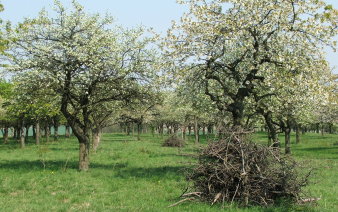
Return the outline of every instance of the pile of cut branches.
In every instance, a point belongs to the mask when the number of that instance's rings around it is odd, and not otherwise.
[[[189,172],[187,176],[188,181],[193,185],[188,189],[192,192],[182,195],[187,199],[195,198],[197,197],[212,204],[219,202],[236,202],[242,205],[261,205],[265,206],[274,204],[281,199],[287,199],[291,202],[299,202],[302,188],[307,185],[310,172],[304,173],[301,172],[297,163],[289,157],[281,154],[279,150],[256,144],[250,141],[249,136],[243,131],[238,130],[227,135],[220,141],[210,143],[200,154],[198,166]]]
[[[185,144],[183,140],[179,138],[176,135],[172,135],[168,137],[164,142],[162,146],[169,147],[183,147]]]

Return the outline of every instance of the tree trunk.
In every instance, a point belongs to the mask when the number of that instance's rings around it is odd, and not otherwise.
[[[176,125],[177,124],[173,125],[174,134],[177,134],[178,130],[178,126]]]
[[[188,134],[190,137],[191,133],[191,126],[189,124],[188,129]]]
[[[93,140],[93,150],[96,152],[101,140],[101,133],[103,131],[99,128],[94,128],[92,132]]]
[[[161,124],[160,124],[159,128],[161,137],[163,137],[164,129],[163,123]]]
[[[65,130],[65,137],[68,138],[70,137],[70,126],[67,124],[66,123]]]
[[[241,127],[245,125],[243,125],[244,109],[244,98],[246,97],[241,95],[238,99],[228,106],[228,111],[230,111],[232,115],[233,122],[233,126],[236,128],[237,127]]]
[[[213,125],[209,124],[207,128],[208,134],[212,134],[213,132],[212,133],[213,127]]]
[[[291,130],[289,126],[286,126],[284,130],[285,134],[285,154],[291,154],[291,150],[290,145],[291,145],[290,138]]]
[[[152,125],[150,126],[151,130],[152,137],[155,137],[155,129],[154,125]]]
[[[36,128],[34,124],[33,123],[32,128],[33,138],[37,137],[36,136]]]
[[[272,121],[272,113],[270,112],[266,112],[268,113],[264,113],[263,115],[265,119],[265,121],[267,125],[268,131],[268,135],[269,139],[273,142],[271,147],[278,148],[280,147],[280,142],[278,138],[277,130],[276,130]]]
[[[272,136],[271,136],[269,128],[267,128],[268,138],[268,146],[271,146],[272,142]]]
[[[15,128],[17,127],[13,128],[13,139],[16,139],[17,137],[17,128]]]
[[[295,131],[296,129],[296,144],[299,144],[300,142],[300,128],[299,130],[300,127],[297,123],[295,127],[296,127]]]
[[[329,134],[333,134],[332,128],[333,124],[331,123],[329,123]]]
[[[6,126],[5,125],[3,136],[3,140],[4,144],[8,143],[8,136],[9,128]]]
[[[319,133],[319,123],[317,123],[316,126],[316,133],[320,134]]]
[[[21,128],[19,127],[17,127],[16,130],[16,139],[19,140],[20,140],[21,133],[20,132]]]
[[[185,140],[186,138],[186,126],[182,126],[182,139]]]
[[[324,136],[324,123],[322,123],[321,126],[321,135]]]
[[[172,134],[172,129],[170,125],[166,124],[167,130],[167,134],[169,134],[167,135]]]
[[[89,154],[90,144],[89,139],[87,139],[85,140],[80,142],[79,145],[79,170],[82,171],[88,171],[89,167]]]
[[[49,142],[50,130],[49,126],[47,124],[45,127],[45,132],[46,142]]]
[[[130,125],[132,124],[128,123],[126,125],[127,136],[130,136],[131,130],[131,126]]]
[[[38,120],[35,124],[35,135],[36,145],[39,145],[40,143],[40,124]]]
[[[194,120],[194,128],[195,140],[195,144],[198,144],[199,142],[199,129],[197,117],[195,115]]]
[[[59,126],[57,124],[55,125],[54,126],[54,141],[57,141],[59,136],[58,131]]]
[[[140,138],[142,127],[142,123],[137,123],[137,140],[140,141],[141,139]]]
[[[25,147],[25,130],[24,125],[21,126],[20,135],[20,147],[23,148]]]
[[[303,127],[301,127],[302,135],[305,135],[306,131],[306,127],[301,126]]]
[[[28,125],[26,126],[25,127],[25,138],[28,139],[29,134],[29,130],[30,126]]]

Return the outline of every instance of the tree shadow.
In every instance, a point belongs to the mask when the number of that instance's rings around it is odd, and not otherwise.
[[[314,154],[316,158],[336,159],[338,159],[337,154],[338,156],[338,146],[334,146],[330,147],[320,147],[302,148],[297,148],[297,154],[301,153],[302,154]]]
[[[167,177],[176,178],[181,177],[184,172],[186,171],[187,167],[185,166],[162,166],[160,167],[148,167],[150,168],[142,167],[129,167],[122,169],[118,170],[118,172],[115,176],[120,178],[124,178],[127,179],[131,177],[140,178],[154,178],[152,177],[159,178],[169,178]]]
[[[0,164],[0,169],[15,170],[29,171],[36,170],[51,170],[51,171],[71,169],[76,170],[78,170],[78,161],[56,160],[36,160],[32,161],[26,160],[14,161],[16,160],[12,160],[10,161],[1,161]],[[93,169],[120,169],[125,168],[129,165],[126,163],[116,163],[108,164],[94,163],[90,163],[90,168]]]
[[[298,148],[298,151],[308,151],[315,152],[330,151],[334,151],[334,150],[338,151],[338,146],[334,146],[330,147],[319,147],[303,148]]]

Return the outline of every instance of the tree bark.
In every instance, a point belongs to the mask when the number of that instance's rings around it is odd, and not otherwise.
[[[324,136],[324,123],[322,123],[321,126],[321,135]]]
[[[290,126],[286,126],[284,130],[285,134],[285,154],[291,154],[291,150],[290,146],[291,144],[290,137],[291,131]]]
[[[6,125],[4,128],[3,139],[4,144],[7,144],[8,142],[8,135],[9,129]]]
[[[20,140],[20,134],[21,136],[20,132],[21,128],[20,127],[16,127],[15,129],[16,133],[15,134],[15,138],[18,140]]]
[[[28,139],[29,134],[29,130],[30,126],[28,125],[26,126],[25,127],[25,138]]]
[[[36,145],[39,145],[40,143],[40,124],[38,120],[35,124],[35,135]]]
[[[300,128],[299,124],[297,124],[295,125],[296,129],[295,128],[296,132],[296,144],[299,144],[301,142],[300,137]]]
[[[195,115],[194,120],[194,128],[195,140],[195,144],[198,144],[199,142],[199,129],[197,117]]]
[[[90,144],[89,139],[87,139],[80,142],[79,143],[79,170],[82,171],[88,171],[89,167],[89,154]]]
[[[270,112],[266,112],[268,113],[263,113],[264,118],[267,125],[268,131],[268,139],[270,139],[273,143],[272,142],[272,147],[277,148],[281,147],[280,146],[280,142],[278,138],[277,130],[276,130],[272,121],[272,113]]]
[[[48,125],[46,125],[45,128],[45,132],[46,142],[49,142],[50,133],[50,129]]]
[[[319,133],[319,123],[317,123],[316,126],[316,133],[320,134]]]
[[[36,128],[34,124],[33,123],[32,128],[33,138],[37,137],[36,136]]]
[[[159,127],[159,131],[161,132],[159,132],[161,137],[163,137],[164,129],[163,123],[161,123]]]
[[[142,139],[140,138],[142,127],[142,123],[139,123],[138,121],[137,126],[137,140],[139,141]]]
[[[126,125],[126,132],[127,136],[130,136],[131,130],[131,126],[130,125],[132,124],[128,123]]]
[[[152,137],[155,137],[155,129],[154,125],[152,125],[150,126],[151,130]]]
[[[17,138],[17,131],[15,127],[13,130],[13,137],[14,139]]]
[[[101,133],[103,131],[99,128],[94,128],[92,132],[93,140],[93,150],[96,152],[101,140]]]
[[[332,129],[333,125],[332,123],[329,123],[329,134],[333,134],[333,133]]]
[[[208,134],[212,134],[213,132],[212,133],[213,129],[213,125],[209,124],[207,128]]]
[[[182,139],[185,140],[186,138],[186,126],[182,126]]]
[[[267,128],[268,138],[268,146],[271,146],[272,142],[272,136],[271,136],[269,128]]]
[[[25,147],[25,130],[24,125],[21,126],[20,135],[20,147],[23,148]]]
[[[54,141],[57,141],[59,136],[58,131],[59,126],[58,125],[54,125]]]
[[[231,112],[233,120],[233,126],[236,127],[241,127],[245,125],[243,125],[244,109],[244,100],[245,96],[239,94],[242,92],[239,89],[238,93],[239,97],[236,99],[232,99],[235,100],[233,103],[228,106],[228,111]]]

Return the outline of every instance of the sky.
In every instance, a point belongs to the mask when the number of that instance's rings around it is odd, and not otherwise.
[[[152,27],[157,33],[165,33],[168,28],[170,28],[172,20],[179,20],[184,11],[188,11],[186,7],[176,3],[176,0],[78,0],[79,3],[84,6],[85,10],[91,13],[109,13],[115,18],[117,23],[126,27],[134,27],[142,24],[147,27]],[[5,10],[0,14],[0,18],[4,20],[8,20],[14,23],[20,22],[26,17],[34,18],[43,7],[49,10],[53,7],[53,0],[0,0],[0,1],[4,6]],[[338,52],[334,52],[330,49],[326,48],[327,58],[331,66],[334,67],[334,73],[338,74]],[[336,8],[338,8],[338,0],[325,0],[328,4],[332,4]],[[68,8],[71,6],[71,0],[59,0]]]

